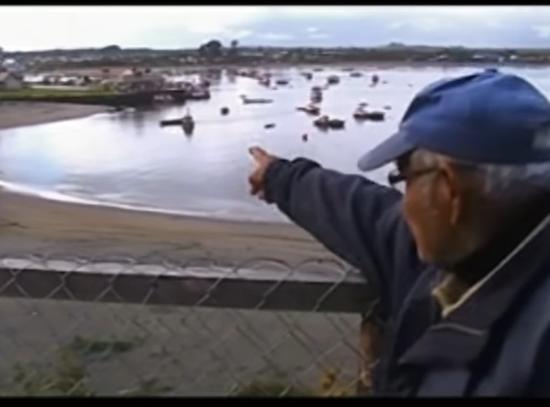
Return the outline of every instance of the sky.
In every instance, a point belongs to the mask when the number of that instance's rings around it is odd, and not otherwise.
[[[413,45],[460,45],[470,47],[550,47],[550,6],[305,6],[0,6],[0,47],[7,51],[22,51],[67,48],[101,47],[115,44],[124,48],[145,47],[164,49],[194,48],[211,39],[218,39],[227,46],[234,38],[243,46],[267,45],[274,46],[376,46],[397,42]]]

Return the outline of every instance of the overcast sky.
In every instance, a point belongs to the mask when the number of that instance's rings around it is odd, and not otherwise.
[[[339,6],[162,6],[26,6],[16,7],[0,6],[0,46],[9,51],[61,48],[98,47],[114,44],[124,47],[148,47],[169,49],[193,48],[210,39],[219,39],[226,44],[236,38],[242,45],[307,46],[375,46],[395,42],[410,44],[504,47],[550,47],[550,6],[470,6],[466,7],[450,6]]]

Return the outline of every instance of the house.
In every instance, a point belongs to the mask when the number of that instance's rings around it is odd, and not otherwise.
[[[8,58],[8,59],[3,60],[1,64],[0,70],[5,70],[10,72],[21,73],[25,70],[25,69],[24,65],[12,58]]]
[[[143,70],[135,69],[131,69],[122,73],[117,83],[117,87],[122,90],[134,92],[145,91],[153,91],[162,89],[165,85],[165,80],[163,76],[152,72],[148,69]]]
[[[14,90],[23,88],[24,85],[23,76],[9,72],[0,72],[0,89],[7,90]]]

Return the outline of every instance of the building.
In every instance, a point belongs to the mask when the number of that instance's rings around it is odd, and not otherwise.
[[[17,73],[21,73],[25,71],[25,68],[23,64],[19,62],[12,58],[8,58],[1,61],[1,70],[5,70],[11,72]]]
[[[163,76],[152,72],[147,69],[143,70],[137,69],[131,69],[123,72],[117,82],[117,88],[124,91],[136,92],[145,91],[152,91],[159,90],[165,87],[166,82]]]
[[[20,89],[24,87],[24,83],[23,76],[14,73],[8,72],[0,72],[0,89],[5,90],[13,90]]]

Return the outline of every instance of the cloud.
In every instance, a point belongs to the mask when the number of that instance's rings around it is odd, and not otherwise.
[[[257,23],[268,17],[268,10],[263,7],[235,7],[165,6],[161,7],[149,6],[45,6],[11,7],[2,7],[2,17],[0,25],[0,38],[11,38],[3,44],[6,48],[17,49],[35,49],[61,47],[76,47],[99,46],[115,43],[125,46],[150,46],[155,43],[155,39],[163,35],[174,45],[191,42],[200,42],[208,36],[218,36],[227,37],[233,32],[238,32],[247,37],[245,27],[250,23]]]
[[[534,26],[533,28],[539,37],[544,39],[549,38],[550,38],[550,25],[537,25],[539,26]]]
[[[250,37],[253,33],[253,31],[245,29],[243,30],[242,30],[232,33],[231,36],[232,37],[236,39],[244,39],[242,38]]]
[[[278,41],[287,41],[286,45],[330,38],[327,44],[338,46],[357,45],[375,45],[390,41],[432,44],[453,43],[467,46],[480,44],[506,46],[544,46],[550,36],[550,7],[536,6],[287,6],[73,6],[3,6],[1,12],[0,31],[1,45],[7,50],[95,47],[115,44],[125,47],[183,48],[197,46],[205,41],[215,38],[225,41],[242,38],[260,45]]]
[[[311,39],[316,39],[314,40],[322,39],[326,39],[331,38],[331,36],[327,34],[323,33],[314,33],[316,34],[312,34],[308,35],[308,38]]]
[[[259,37],[266,40],[275,41],[284,41],[293,39],[294,37],[293,35],[282,33],[263,33],[265,34],[260,34]]]
[[[452,27],[454,24],[447,20],[443,20],[439,18],[433,17],[425,17],[423,18],[415,18],[408,21],[404,20],[395,21],[391,23],[387,26],[389,30],[397,30],[406,28],[422,32],[430,32],[448,28]]]
[[[439,30],[443,28],[447,28],[454,24],[448,21],[444,21],[433,17],[434,18],[427,18],[415,20],[412,24],[417,29],[422,31],[426,31],[430,32]]]
[[[390,23],[388,27],[391,30],[395,30],[400,28],[406,25],[407,23],[404,21],[395,21],[397,22]]]

